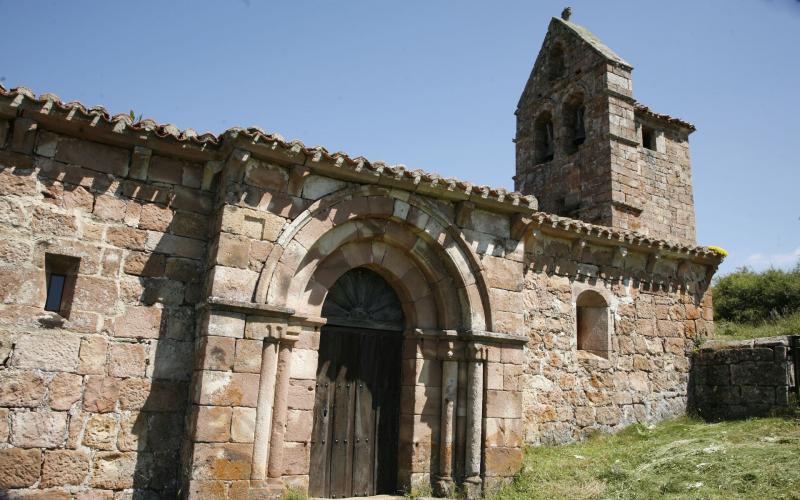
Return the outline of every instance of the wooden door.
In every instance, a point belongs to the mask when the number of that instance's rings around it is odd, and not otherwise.
[[[336,498],[396,492],[402,334],[397,319],[403,322],[399,302],[390,287],[377,274],[365,269],[357,269],[346,273],[332,288],[322,310],[329,322],[321,331],[311,448],[310,496]],[[374,310],[374,303],[384,312],[375,319]],[[386,306],[396,307],[399,314],[385,312]],[[329,301],[336,301],[329,307]]]

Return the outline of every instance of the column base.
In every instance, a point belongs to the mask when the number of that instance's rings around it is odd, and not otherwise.
[[[433,492],[436,497],[450,497],[454,494],[455,490],[455,486],[452,477],[446,476],[442,476],[436,478],[433,484]]]
[[[482,484],[482,480],[480,476],[472,476],[465,479],[463,485],[465,492],[465,497],[470,500],[476,500],[482,498],[483,492]]]
[[[248,493],[248,500],[278,500],[282,499],[285,493],[285,488],[282,481],[278,484],[272,483],[268,481],[252,481]],[[281,478],[273,478],[279,480]]]

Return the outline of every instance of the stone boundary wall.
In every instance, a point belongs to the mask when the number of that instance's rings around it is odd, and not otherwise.
[[[727,420],[768,415],[775,410],[787,408],[789,404],[789,388],[794,386],[794,371],[790,352],[791,336],[781,336],[742,341],[709,341],[693,355],[690,376],[689,410],[708,420]]]

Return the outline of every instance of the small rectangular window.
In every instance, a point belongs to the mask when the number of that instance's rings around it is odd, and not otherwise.
[[[655,151],[657,150],[656,134],[655,130],[642,124],[642,144],[644,148]]]
[[[47,253],[45,254],[46,298],[43,310],[54,312],[68,319],[70,311],[80,259],[75,257]]]
[[[47,296],[44,310],[57,312],[61,311],[61,306],[66,276],[61,274],[50,273],[47,288]]]

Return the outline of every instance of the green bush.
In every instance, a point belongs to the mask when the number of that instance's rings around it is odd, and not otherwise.
[[[741,268],[731,274],[721,277],[713,288],[715,319],[732,321],[742,323],[756,323],[794,313],[800,311],[800,263],[792,271],[771,269],[758,273],[746,268]]]

